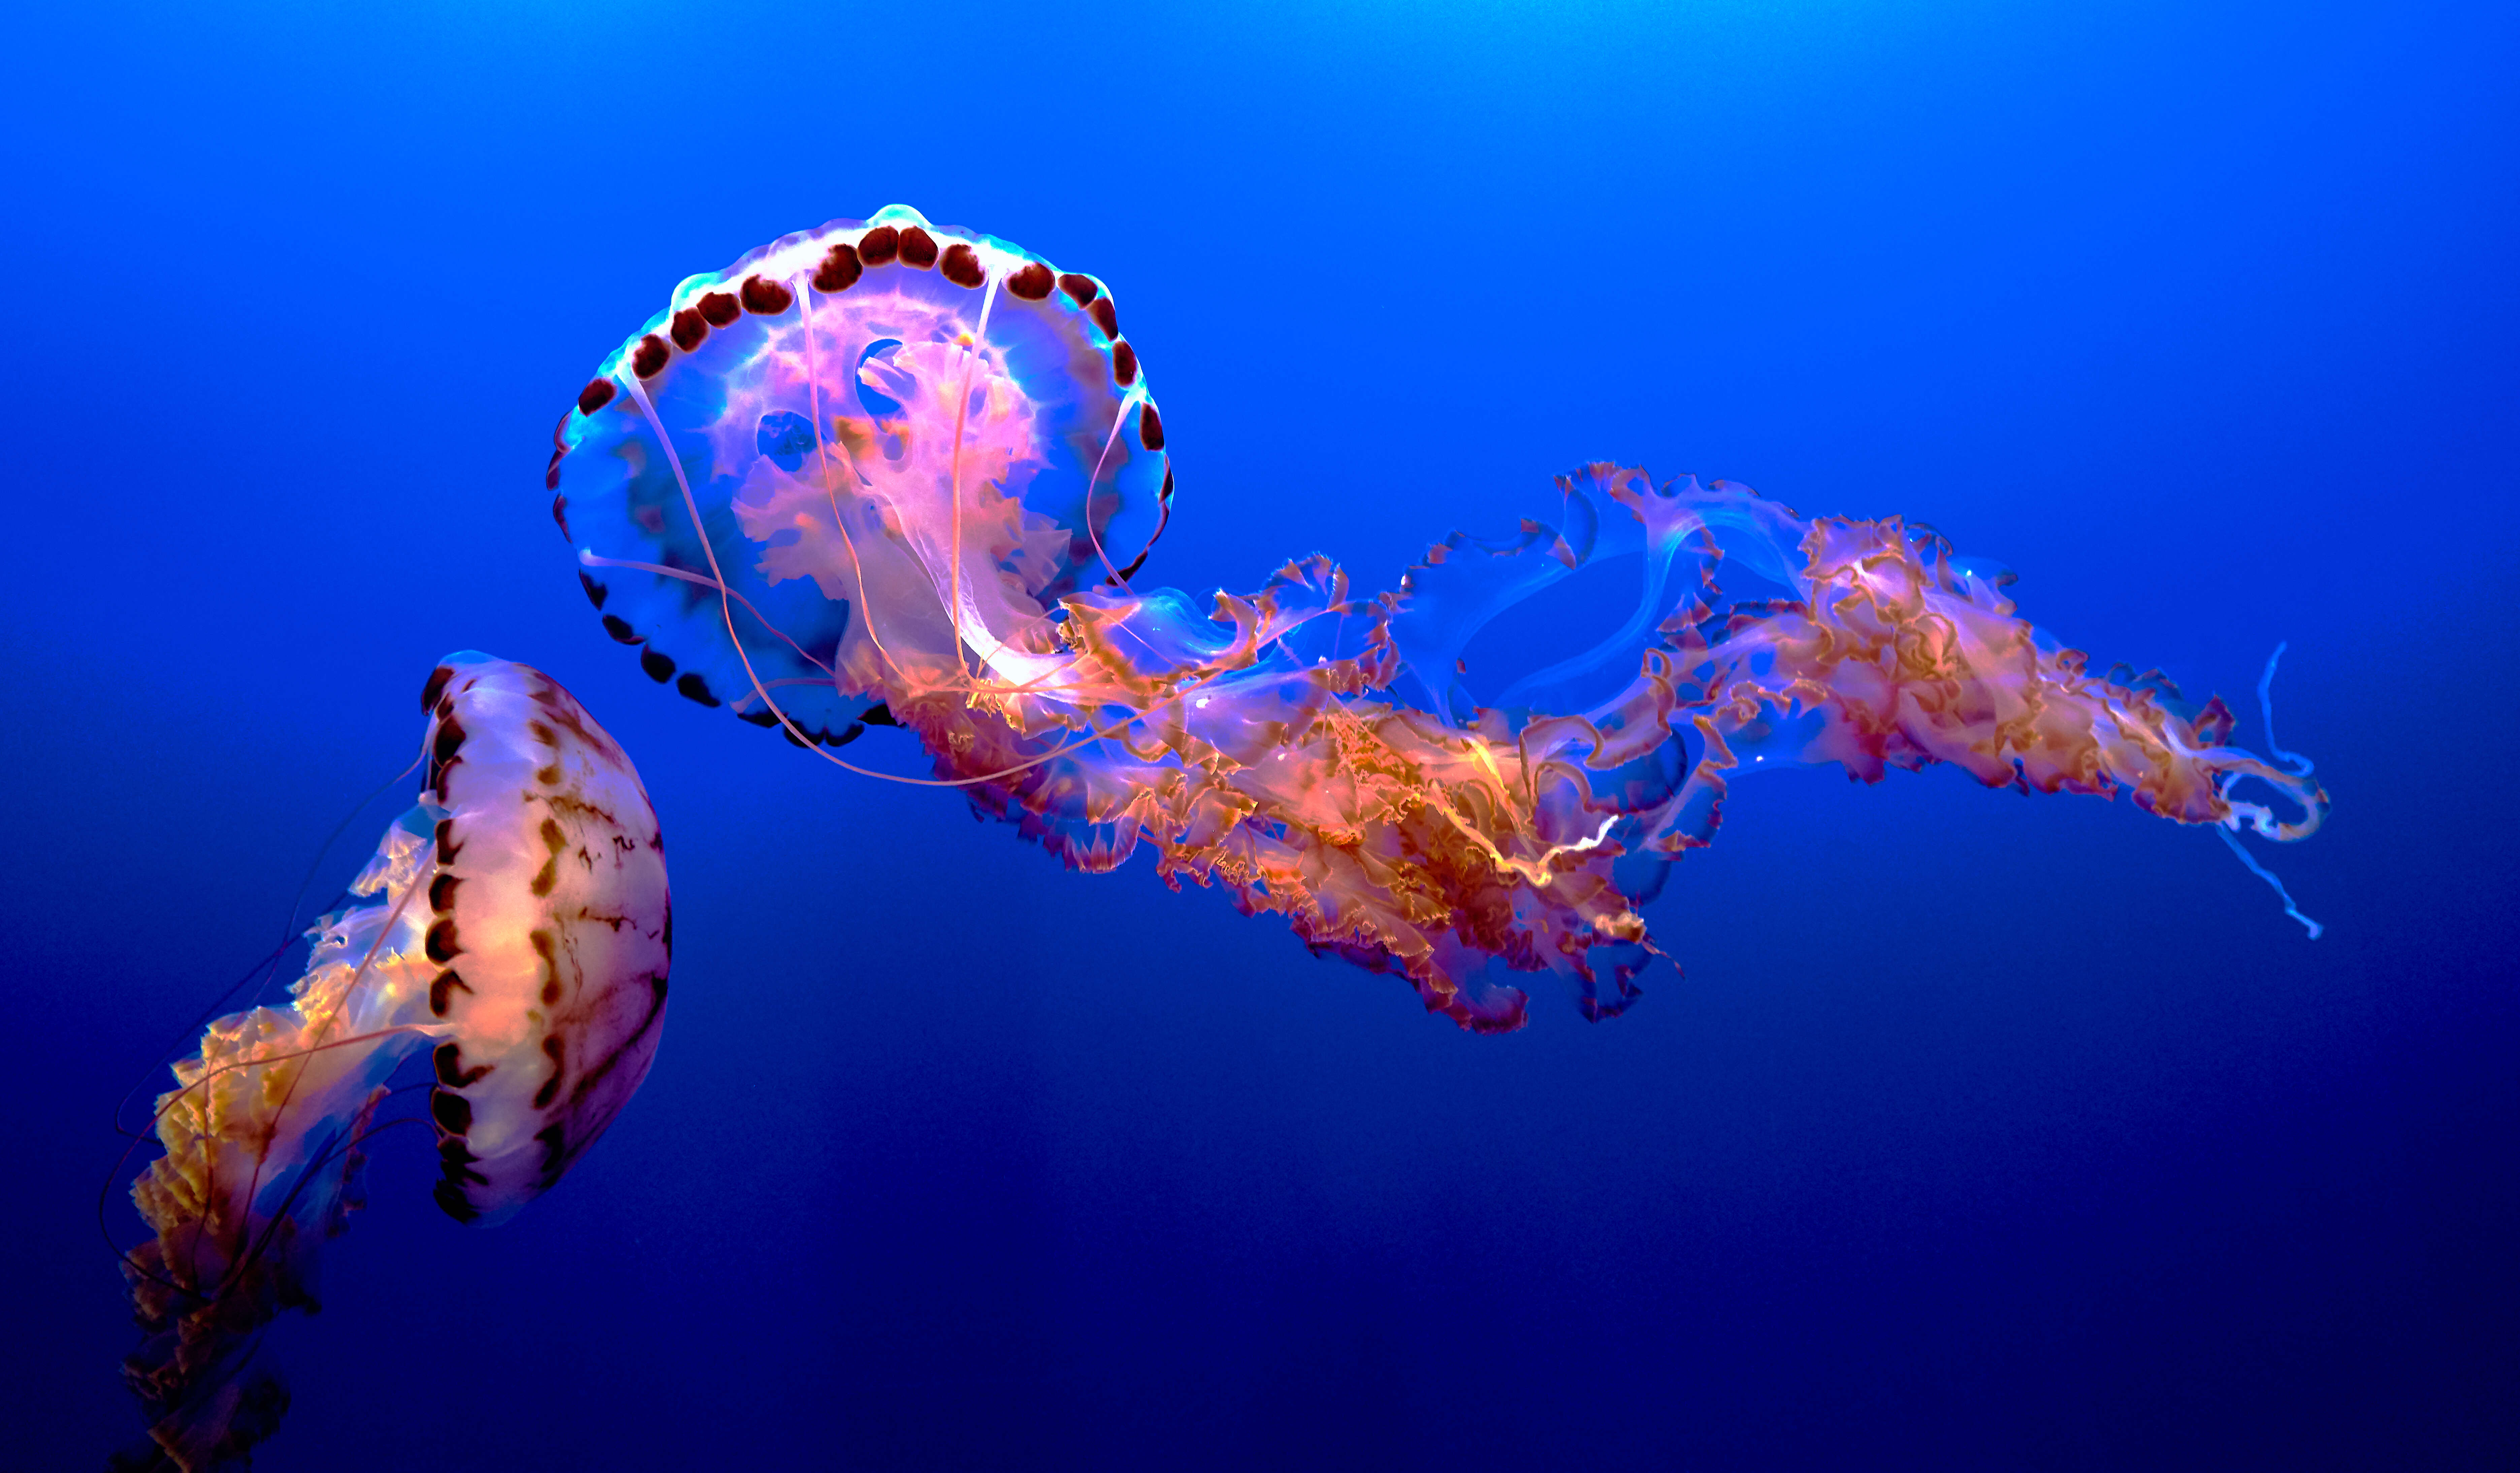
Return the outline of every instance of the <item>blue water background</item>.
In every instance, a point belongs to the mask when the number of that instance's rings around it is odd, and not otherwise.
[[[14,13],[0,118],[8,574],[0,584],[0,950],[10,1043],[0,1468],[89,1467],[138,1425],[113,1374],[134,1337],[93,1219],[116,1097],[275,934],[320,836],[415,750],[420,682],[442,651],[475,646],[554,673],[636,756],[668,836],[680,942],[665,1045],[645,1093],[559,1191],[495,1232],[444,1220],[420,1131],[379,1140],[369,1209],[330,1255],[325,1313],[273,1335],[297,1404],[260,1468],[2507,1468],[2520,1439],[2513,606],[2520,590],[2520,14],[2503,5],[2168,4],[157,7],[104,2]],[[2328,831],[2270,858],[2329,935],[2313,944],[2214,839],[2109,803],[1985,792],[1948,770],[1859,787],[1826,771],[1742,781],[1716,848],[1686,860],[1649,918],[1682,961],[1627,1018],[1590,1026],[1544,987],[1520,1035],[1473,1039],[1212,893],[1169,894],[1148,870],[1076,877],[945,794],[852,780],[651,684],[586,609],[540,484],[550,426],[596,363],[678,282],[785,232],[901,201],[1107,279],[1164,407],[1182,497],[1149,577],[1203,592],[1318,548],[1380,586],[1447,530],[1507,528],[1561,469],[1598,456],[1746,481],[1809,513],[1909,513],[2019,571],[2025,612],[2077,646],[2243,699],[2279,639],[2278,723],[2336,796]],[[393,812],[380,802],[323,870],[329,894]]]

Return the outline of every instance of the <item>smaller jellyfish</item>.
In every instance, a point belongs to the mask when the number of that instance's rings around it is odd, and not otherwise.
[[[116,1469],[239,1466],[275,1430],[289,1399],[275,1372],[254,1362],[263,1331],[283,1310],[314,1310],[319,1248],[362,1203],[359,1168],[397,1065],[426,1049],[432,1065],[428,1111],[443,1168],[435,1199],[457,1221],[495,1225],[552,1186],[600,1137],[645,1078],[662,1031],[671,945],[670,902],[657,824],[631,761],[565,690],[535,670],[469,650],[446,657],[425,685],[427,781],[419,803],[393,823],[350,889],[361,901],[319,921],[308,964],[286,1006],[259,1006],[213,1020],[157,1106],[155,1131],[165,1151],[132,1184],[133,1201],[157,1236],[123,1256],[134,1308],[147,1338],[123,1368],[151,1420],[148,1439],[115,1457]]]

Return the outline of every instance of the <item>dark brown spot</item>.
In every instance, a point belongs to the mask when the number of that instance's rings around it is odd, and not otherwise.
[[[581,569],[580,575],[582,587],[593,605],[600,609],[606,601],[609,589]]]
[[[1026,264],[1007,278],[1006,287],[1012,293],[1023,299],[1037,301],[1047,298],[1055,284],[1054,274],[1045,263],[1034,261]]]
[[[643,639],[636,634],[626,620],[615,614],[605,614],[602,621],[608,635],[617,642],[626,645],[639,645]]]
[[[609,377],[591,379],[583,388],[577,398],[578,409],[581,414],[591,416],[609,403],[616,393],[616,388]]]
[[[661,943],[669,961],[673,951],[673,920],[671,907],[668,900],[661,927]],[[652,977],[657,998],[660,1002],[665,994],[665,977],[661,972]]]
[[[436,761],[443,763],[454,755],[466,738],[466,734],[458,719],[449,715],[440,719],[432,747],[432,755]]]
[[[560,467],[566,454],[566,450],[555,450],[547,465],[546,489],[557,490],[560,480]],[[562,509],[565,503],[555,499],[555,519],[561,522],[565,535],[565,524]]]
[[[859,250],[845,243],[832,245],[811,279],[813,288],[828,294],[845,291],[859,280],[863,269]]]
[[[441,1089],[432,1089],[430,1106],[431,1117],[440,1130],[451,1136],[462,1136],[467,1134],[472,1121],[472,1109],[470,1101],[464,1095]]]
[[[641,654],[641,664],[644,671],[653,680],[661,685],[671,679],[676,669],[675,662],[668,656],[652,647],[644,649]]]
[[[1115,343],[1112,350],[1113,370],[1115,383],[1124,388],[1134,383],[1138,376],[1138,361],[1133,347],[1124,339]]]
[[[546,786],[558,786],[562,781],[562,771],[559,763],[553,763],[537,770],[534,776],[539,783]]]
[[[556,820],[546,817],[540,826],[539,834],[551,852],[556,855],[565,849],[567,842],[565,834]]]
[[[535,1135],[534,1139],[545,1147],[541,1185],[546,1190],[557,1183],[570,1163],[563,1123],[555,1123]]]
[[[477,1081],[495,1068],[491,1063],[465,1069],[461,1061],[461,1045],[453,1041],[438,1045],[432,1052],[432,1063],[438,1083],[450,1089],[463,1089]]]
[[[698,672],[685,672],[676,683],[676,691],[685,696],[708,707],[716,707],[723,704],[709,690],[703,678]]]
[[[434,668],[425,684],[422,699],[423,712],[433,712],[445,688],[456,673],[451,666],[439,665]]]
[[[905,265],[923,270],[934,266],[938,258],[937,242],[922,229],[915,226],[902,231],[899,237],[899,256]]]
[[[466,1199],[458,1183],[452,1179],[440,1181],[433,1189],[433,1197],[443,1212],[458,1223],[470,1225],[483,1215]]]
[[[742,303],[746,310],[760,315],[777,315],[788,310],[793,303],[793,293],[782,284],[754,275],[746,278],[741,289]]]
[[[878,266],[890,262],[899,252],[900,240],[899,233],[891,227],[878,227],[865,233],[857,245],[857,253],[867,266]]]
[[[644,335],[632,355],[632,366],[635,374],[643,379],[654,377],[668,362],[669,352],[663,340],[653,334]]]
[[[432,1013],[437,1016],[444,1016],[451,1003],[451,993],[458,988],[470,994],[472,990],[454,969],[442,970],[431,983],[429,995]]]
[[[1088,314],[1107,338],[1117,339],[1116,309],[1110,297],[1102,296],[1086,307]]]
[[[705,322],[713,328],[723,328],[741,315],[742,308],[735,294],[721,291],[704,294],[698,303],[698,311]]]
[[[1164,437],[1161,422],[1155,405],[1149,401],[1142,405],[1140,431],[1140,437],[1144,446],[1150,451],[1163,449]]]
[[[548,1107],[557,1094],[565,1071],[564,1058],[564,1045],[562,1037],[556,1033],[545,1036],[541,1048],[553,1065],[553,1072],[550,1078],[537,1092],[533,1098],[534,1105],[538,1108]]]
[[[453,862],[463,846],[454,837],[452,818],[437,821],[434,832],[437,862],[442,865]]]
[[[966,288],[978,288],[985,280],[985,274],[972,249],[968,245],[958,243],[947,247],[941,258],[940,272],[946,279]]]
[[[554,959],[554,944],[550,932],[537,929],[528,934],[533,949],[541,960],[544,973],[544,983],[540,991],[540,1000],[547,1005],[557,1003],[562,995]]]
[[[1073,301],[1082,306],[1094,300],[1100,292],[1099,285],[1092,279],[1083,275],[1070,273],[1058,276],[1058,285]]]
[[[439,919],[431,925],[426,936],[425,951],[430,960],[443,964],[463,953],[458,940],[456,923],[450,919]]]
[[[707,336],[708,327],[698,310],[693,308],[684,308],[674,313],[670,326],[671,336],[676,345],[686,351],[694,350]]]
[[[432,879],[429,891],[430,908],[433,913],[443,914],[452,911],[457,891],[463,882],[462,876],[441,872]]]
[[[547,897],[555,886],[557,878],[557,856],[547,860],[530,884],[531,893],[537,897]]]

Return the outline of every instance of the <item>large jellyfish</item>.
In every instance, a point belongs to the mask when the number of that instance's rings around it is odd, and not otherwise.
[[[670,900],[656,822],[634,768],[618,746],[557,683],[529,668],[468,651],[447,656],[425,686],[427,778],[420,802],[391,825],[351,889],[362,901],[318,922],[311,957],[286,1006],[261,1006],[214,1020],[157,1105],[155,1131],[165,1151],[133,1183],[133,1200],[157,1236],[124,1255],[134,1307],[147,1337],[124,1370],[152,1418],[149,1440],[115,1458],[115,1467],[202,1469],[240,1460],[277,1426],[288,1394],[256,1356],[264,1330],[282,1310],[314,1308],[318,1252],[360,1202],[361,1156],[397,1065],[426,1049],[433,1065],[428,1113],[443,1163],[436,1201],[459,1221],[497,1224],[554,1184],[602,1134],[645,1078],[661,1033],[671,943]]]
[[[942,228],[898,205],[779,241],[676,289],[666,307],[605,361],[559,424],[546,484],[604,625],[656,680],[853,768],[837,751],[872,724],[910,728],[932,756],[936,778],[1083,870],[1110,869],[1146,843],[1166,881],[1223,885],[1246,911],[1283,913],[1307,943],[1406,978],[1428,1007],[1479,1031],[1517,1027],[1526,1005],[1511,973],[1557,973],[1593,1018],[1623,1010],[1658,951],[1640,911],[1676,856],[1715,836],[1729,773],[1746,760],[1836,763],[1861,781],[1948,761],[1994,787],[2129,795],[2147,813],[2282,841],[2309,835],[2327,804],[2304,761],[2234,748],[2228,708],[2187,703],[2160,672],[2106,671],[2017,616],[2001,571],[1959,559],[1936,533],[1894,519],[1806,518],[1740,486],[1597,464],[1560,478],[1511,536],[1437,543],[1392,593],[1365,594],[1321,556],[1288,562],[1261,589],[1199,608],[1182,593],[1131,584],[1173,504],[1162,424],[1107,286],[991,237]],[[1482,700],[1468,687],[1461,655],[1478,629],[1545,587],[1622,554],[1638,557],[1638,599],[1624,628]],[[2244,778],[2267,784],[2291,812],[2233,795]]]

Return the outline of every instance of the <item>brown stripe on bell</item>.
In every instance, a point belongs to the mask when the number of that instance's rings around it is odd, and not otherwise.
[[[436,1202],[449,1217],[461,1224],[476,1222],[483,1214],[472,1206],[464,1194],[463,1181],[454,1174],[460,1169],[452,1164],[445,1164],[446,1177],[437,1183],[432,1193]],[[464,1177],[483,1184],[487,1184],[487,1178],[465,1169]],[[461,1138],[448,1138],[446,1144],[461,1145]]]
[[[548,931],[537,929],[529,932],[529,941],[541,963],[544,980],[539,995],[541,1000],[546,1005],[557,1003],[561,996],[561,986],[558,978],[553,938]]]
[[[940,274],[950,281],[967,288],[978,288],[985,280],[985,274],[971,246],[966,244],[956,243],[945,249],[941,258]]]
[[[663,369],[669,358],[669,351],[663,339],[652,333],[642,337],[632,355],[632,367],[635,374],[643,379],[652,378]]]
[[[451,1089],[463,1089],[474,1083],[496,1068],[496,1064],[479,1064],[467,1069],[462,1062],[462,1048],[459,1043],[451,1041],[438,1045],[432,1051],[432,1068],[439,1084]]]
[[[533,1139],[543,1146],[545,1152],[540,1181],[541,1189],[547,1190],[558,1183],[573,1159],[573,1153],[567,1147],[564,1124],[555,1123],[534,1135]]]
[[[535,1108],[547,1108],[557,1095],[565,1074],[563,1036],[555,1031],[543,1038],[541,1049],[552,1062],[552,1074],[532,1098]]]
[[[687,307],[675,312],[671,320],[670,332],[675,344],[687,352],[696,348],[707,335],[710,328],[697,308]]]
[[[830,294],[845,291],[859,280],[863,271],[859,249],[846,243],[839,243],[832,246],[819,264],[812,279],[813,290]]]
[[[453,991],[460,989],[469,994],[473,991],[453,968],[446,968],[430,984],[429,995],[430,1007],[435,1016],[444,1017],[451,1004]]]
[[[733,322],[742,311],[736,295],[720,291],[703,294],[697,306],[703,320],[712,328],[722,328]]]
[[[777,315],[786,312],[793,302],[793,295],[786,286],[757,275],[746,277],[740,291],[742,303],[746,311],[760,315]]]
[[[891,227],[883,226],[869,230],[858,241],[856,251],[867,266],[879,266],[891,262],[899,252],[900,233]]]
[[[1026,300],[1038,301],[1047,298],[1056,284],[1055,275],[1047,264],[1039,261],[1031,261],[1005,279],[1007,288],[1013,295]]]
[[[548,896],[557,883],[559,855],[565,849],[567,841],[564,833],[557,822],[547,817],[542,822],[540,835],[550,852],[544,865],[530,883],[530,892],[537,897]]]
[[[914,226],[901,231],[899,238],[899,255],[903,264],[922,270],[932,268],[938,260],[938,246],[933,237],[920,227]]]
[[[433,1123],[446,1135],[459,1137],[468,1134],[472,1121],[472,1105],[463,1094],[442,1089],[431,1089],[430,1113]]]
[[[448,773],[460,758],[459,750],[465,738],[465,733],[460,723],[451,712],[443,712],[438,717],[437,734],[432,743],[425,787],[436,792],[442,802],[447,796],[446,785]]]

